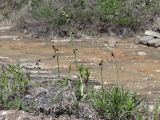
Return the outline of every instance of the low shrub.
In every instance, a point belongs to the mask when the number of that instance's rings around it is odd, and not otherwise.
[[[98,112],[102,118],[104,118],[108,120],[131,120],[129,119],[136,120],[142,118],[142,114],[144,111],[144,105],[141,98],[137,96],[137,94],[131,92],[119,87],[114,87],[109,90],[105,89],[101,89],[97,91],[92,91],[89,96],[91,97],[91,101],[93,105]]]
[[[5,68],[3,68],[1,73],[0,74],[0,90],[1,88],[0,95],[0,103],[1,109],[23,109],[23,107],[24,107],[22,102],[22,98],[27,91],[28,90],[29,82],[22,72],[21,69],[22,68],[18,65],[9,65]]]
[[[63,25],[65,22],[65,20],[63,16],[62,17],[62,12],[57,8],[53,6],[52,5],[50,2],[45,2],[41,0],[40,1],[34,0],[33,0],[31,4],[32,6],[32,11],[31,11],[33,15],[34,18],[44,20],[51,24],[56,25]]]
[[[69,36],[70,27],[74,28],[75,32],[80,31],[87,33],[91,35],[97,35],[97,33],[105,33],[110,31],[108,27],[113,26],[117,26],[118,31],[112,30],[117,34],[123,34],[123,28],[127,28],[131,32],[126,34],[130,35],[139,30],[149,26],[145,24],[152,24],[153,20],[153,16],[160,14],[160,0],[58,0],[60,1],[54,0],[33,0],[29,1],[21,0],[17,1],[9,0],[5,1],[3,0],[4,6],[2,5],[0,6],[1,12],[5,18],[11,17],[10,13],[14,13],[22,9],[26,5],[30,6],[27,12],[21,17],[19,17],[20,21],[16,24],[19,29],[26,29],[28,33],[29,32],[39,34],[36,36],[40,37],[42,33],[43,34],[52,34],[62,36]],[[44,31],[37,27],[35,31],[31,29],[35,28],[36,23],[40,26],[44,25],[46,28],[46,30],[44,26]],[[69,18],[70,22],[66,22],[65,17],[63,14],[64,12]],[[30,16],[28,18],[25,16]],[[24,19],[20,20],[24,17]],[[34,18],[35,20],[31,20]],[[21,28],[21,24],[23,27]],[[36,31],[39,33],[34,32]]]
[[[65,16],[63,14],[64,11],[72,21],[72,25],[74,21],[76,23],[78,22],[83,23],[87,23],[92,21],[92,19],[95,15],[94,9],[85,2],[85,0],[73,0],[72,2],[68,1],[61,1],[56,3],[52,0],[50,0],[47,2],[43,0],[32,0],[32,12],[33,16],[37,19],[41,19],[45,20],[51,24],[54,25],[66,25],[68,24],[65,19]]]

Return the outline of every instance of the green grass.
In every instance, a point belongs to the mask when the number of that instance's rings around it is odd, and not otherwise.
[[[154,0],[151,2],[147,3],[147,0],[142,1],[136,0],[130,0],[132,1],[124,0],[98,0],[98,1],[95,6],[89,4],[84,0],[79,0],[81,1],[74,0],[70,3],[68,0],[63,3],[64,2],[58,2],[62,4],[61,8],[56,7],[56,2],[54,6],[51,0],[48,3],[41,0],[32,0],[32,12],[34,17],[38,19],[43,19],[49,22],[50,24],[55,25],[70,25],[78,22],[80,24],[93,24],[93,25],[97,23],[97,21],[106,23],[107,24],[112,24],[128,26],[132,27],[137,26],[144,20],[143,15],[147,15],[148,12],[153,13],[158,12],[160,8],[160,3],[158,0]],[[70,23],[67,23],[63,14],[64,12],[66,13],[68,18],[70,19]],[[137,9],[139,11],[137,15],[134,14]]]
[[[22,96],[27,92],[29,84],[29,80],[27,80],[27,79],[22,72],[20,66],[18,65],[8,65],[7,68],[3,68],[3,69],[0,75],[0,90],[1,88],[0,95],[0,106],[4,109],[23,109],[24,107],[22,101]]]
[[[85,96],[85,87],[87,87],[89,79],[90,73],[88,68],[83,65],[77,65],[77,70],[78,68],[77,73],[78,80],[75,87],[76,88],[75,92],[77,99],[78,100],[82,100]]]
[[[31,12],[34,18],[50,25],[56,29],[60,29],[60,30],[64,28],[71,32],[71,25],[73,29],[77,30],[82,29],[84,30],[89,29],[93,30],[94,29],[90,28],[91,25],[95,27],[95,30],[97,25],[101,25],[101,23],[103,23],[102,25],[115,25],[131,27],[133,30],[138,27],[146,21],[152,19],[151,15],[158,14],[159,14],[160,8],[160,1],[158,0],[154,0],[150,1],[146,0],[97,0],[96,4],[92,4],[94,3],[86,0],[76,0],[56,1],[56,2],[52,0],[33,0],[29,1],[23,0],[15,1],[11,0],[8,0],[4,1],[4,8],[1,8],[1,12],[5,18],[9,18],[11,13],[17,11],[18,11],[24,6],[30,3],[31,3]],[[66,19],[66,15],[65,17],[64,12],[67,16],[67,21]]]
[[[143,114],[142,108],[143,110],[143,103],[141,98],[135,93],[133,93],[120,87],[114,87],[109,90],[107,89],[101,89],[97,91],[95,90],[91,91],[89,95],[91,97],[91,101],[93,105],[98,112],[101,117],[106,119],[109,120],[131,120],[131,119],[135,120],[139,119],[143,116],[142,112]]]

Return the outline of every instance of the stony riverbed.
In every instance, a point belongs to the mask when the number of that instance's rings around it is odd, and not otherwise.
[[[117,83],[123,86],[139,93],[146,96],[151,101],[159,97],[160,91],[159,85],[160,83],[159,79],[160,77],[160,68],[159,64],[160,60],[159,48],[148,47],[143,45],[137,44],[134,42],[134,38],[128,38],[106,37],[98,38],[86,37],[83,39],[74,40],[74,47],[78,48],[77,57],[77,62],[85,65],[89,67],[91,72],[91,80],[100,80],[100,69],[98,65],[100,60],[104,60],[103,72],[103,76],[106,85],[112,85]],[[16,33],[8,31],[8,27],[0,28],[0,64],[17,63],[29,70],[31,74],[31,78],[36,81],[50,81],[57,76],[57,64],[56,59],[53,59],[54,53],[52,47],[53,42],[60,51],[60,55],[59,59],[61,76],[65,76],[68,72],[68,69],[71,63],[72,68],[71,70],[72,78],[75,78],[76,69],[74,61],[74,56],[72,51],[72,47],[70,41],[66,38],[61,39],[56,38],[52,40],[38,39],[32,39],[28,38],[23,35]],[[115,58],[113,58],[111,54],[113,51]]]

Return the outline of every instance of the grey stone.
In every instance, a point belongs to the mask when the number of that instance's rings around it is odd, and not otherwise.
[[[0,39],[13,39],[14,40],[19,38],[19,36],[0,36]]]
[[[41,71],[35,70],[30,71],[31,74],[50,74],[51,76],[52,72],[53,71],[45,70],[39,70]]]
[[[142,36],[137,38],[137,42],[144,44],[147,44],[148,41],[153,39],[155,37],[151,36]]]
[[[20,66],[25,68],[28,69],[39,69],[43,67],[44,65],[45,64],[41,63],[36,64],[36,62],[34,63],[35,62],[31,63],[28,63],[24,62],[26,63],[21,63]]]
[[[6,26],[4,27],[0,27],[0,30],[8,30],[12,27],[10,26]]]
[[[142,56],[146,56],[147,55],[146,52],[141,51],[137,53],[138,55]]]
[[[147,44],[151,46],[157,47],[160,46],[160,39],[153,39],[147,42]]]
[[[156,20],[156,22],[155,22],[158,27],[160,28],[160,18],[159,16]]]
[[[160,33],[152,31],[147,30],[146,32],[145,30],[145,35],[156,37],[160,38]]]
[[[46,75],[48,74],[42,75],[38,74],[34,74],[29,76],[32,78],[36,78],[37,80],[42,79],[53,79],[57,78],[57,75]]]

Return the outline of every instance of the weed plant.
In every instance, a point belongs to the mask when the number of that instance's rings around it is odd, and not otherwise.
[[[55,45],[52,45],[52,48],[54,52],[53,59],[56,57],[57,65],[58,69],[57,73],[58,71],[58,77],[60,81],[60,69],[59,56],[59,49],[56,48]]]
[[[118,84],[119,75],[118,64],[115,57],[114,53],[112,51],[111,55],[113,58],[115,63],[116,69],[117,82]]]
[[[104,87],[103,74],[103,60],[101,60],[99,64],[99,65],[101,68],[100,72],[101,70],[101,80],[102,90]]]
[[[22,100],[22,98],[27,91],[29,86],[29,81],[24,75],[21,70],[21,67],[18,65],[9,65],[5,68],[3,68],[2,72],[0,74],[0,90],[1,88],[0,95],[0,104],[2,109],[22,109],[24,108]]]
[[[84,99],[85,95],[84,96],[85,92],[84,90],[86,89],[84,88],[88,86],[88,84],[90,73],[88,68],[87,68],[83,65],[78,65],[78,71],[77,75],[78,79],[76,86],[76,93],[75,91],[78,101],[79,101],[83,99]]]
[[[143,114],[143,110],[142,112],[143,107],[143,103],[141,98],[135,93],[133,93],[124,89],[125,88],[118,87],[114,87],[108,90],[108,89],[93,90],[89,95],[91,97],[91,101],[93,105],[98,112],[101,117],[108,120],[136,120],[142,118]]]

